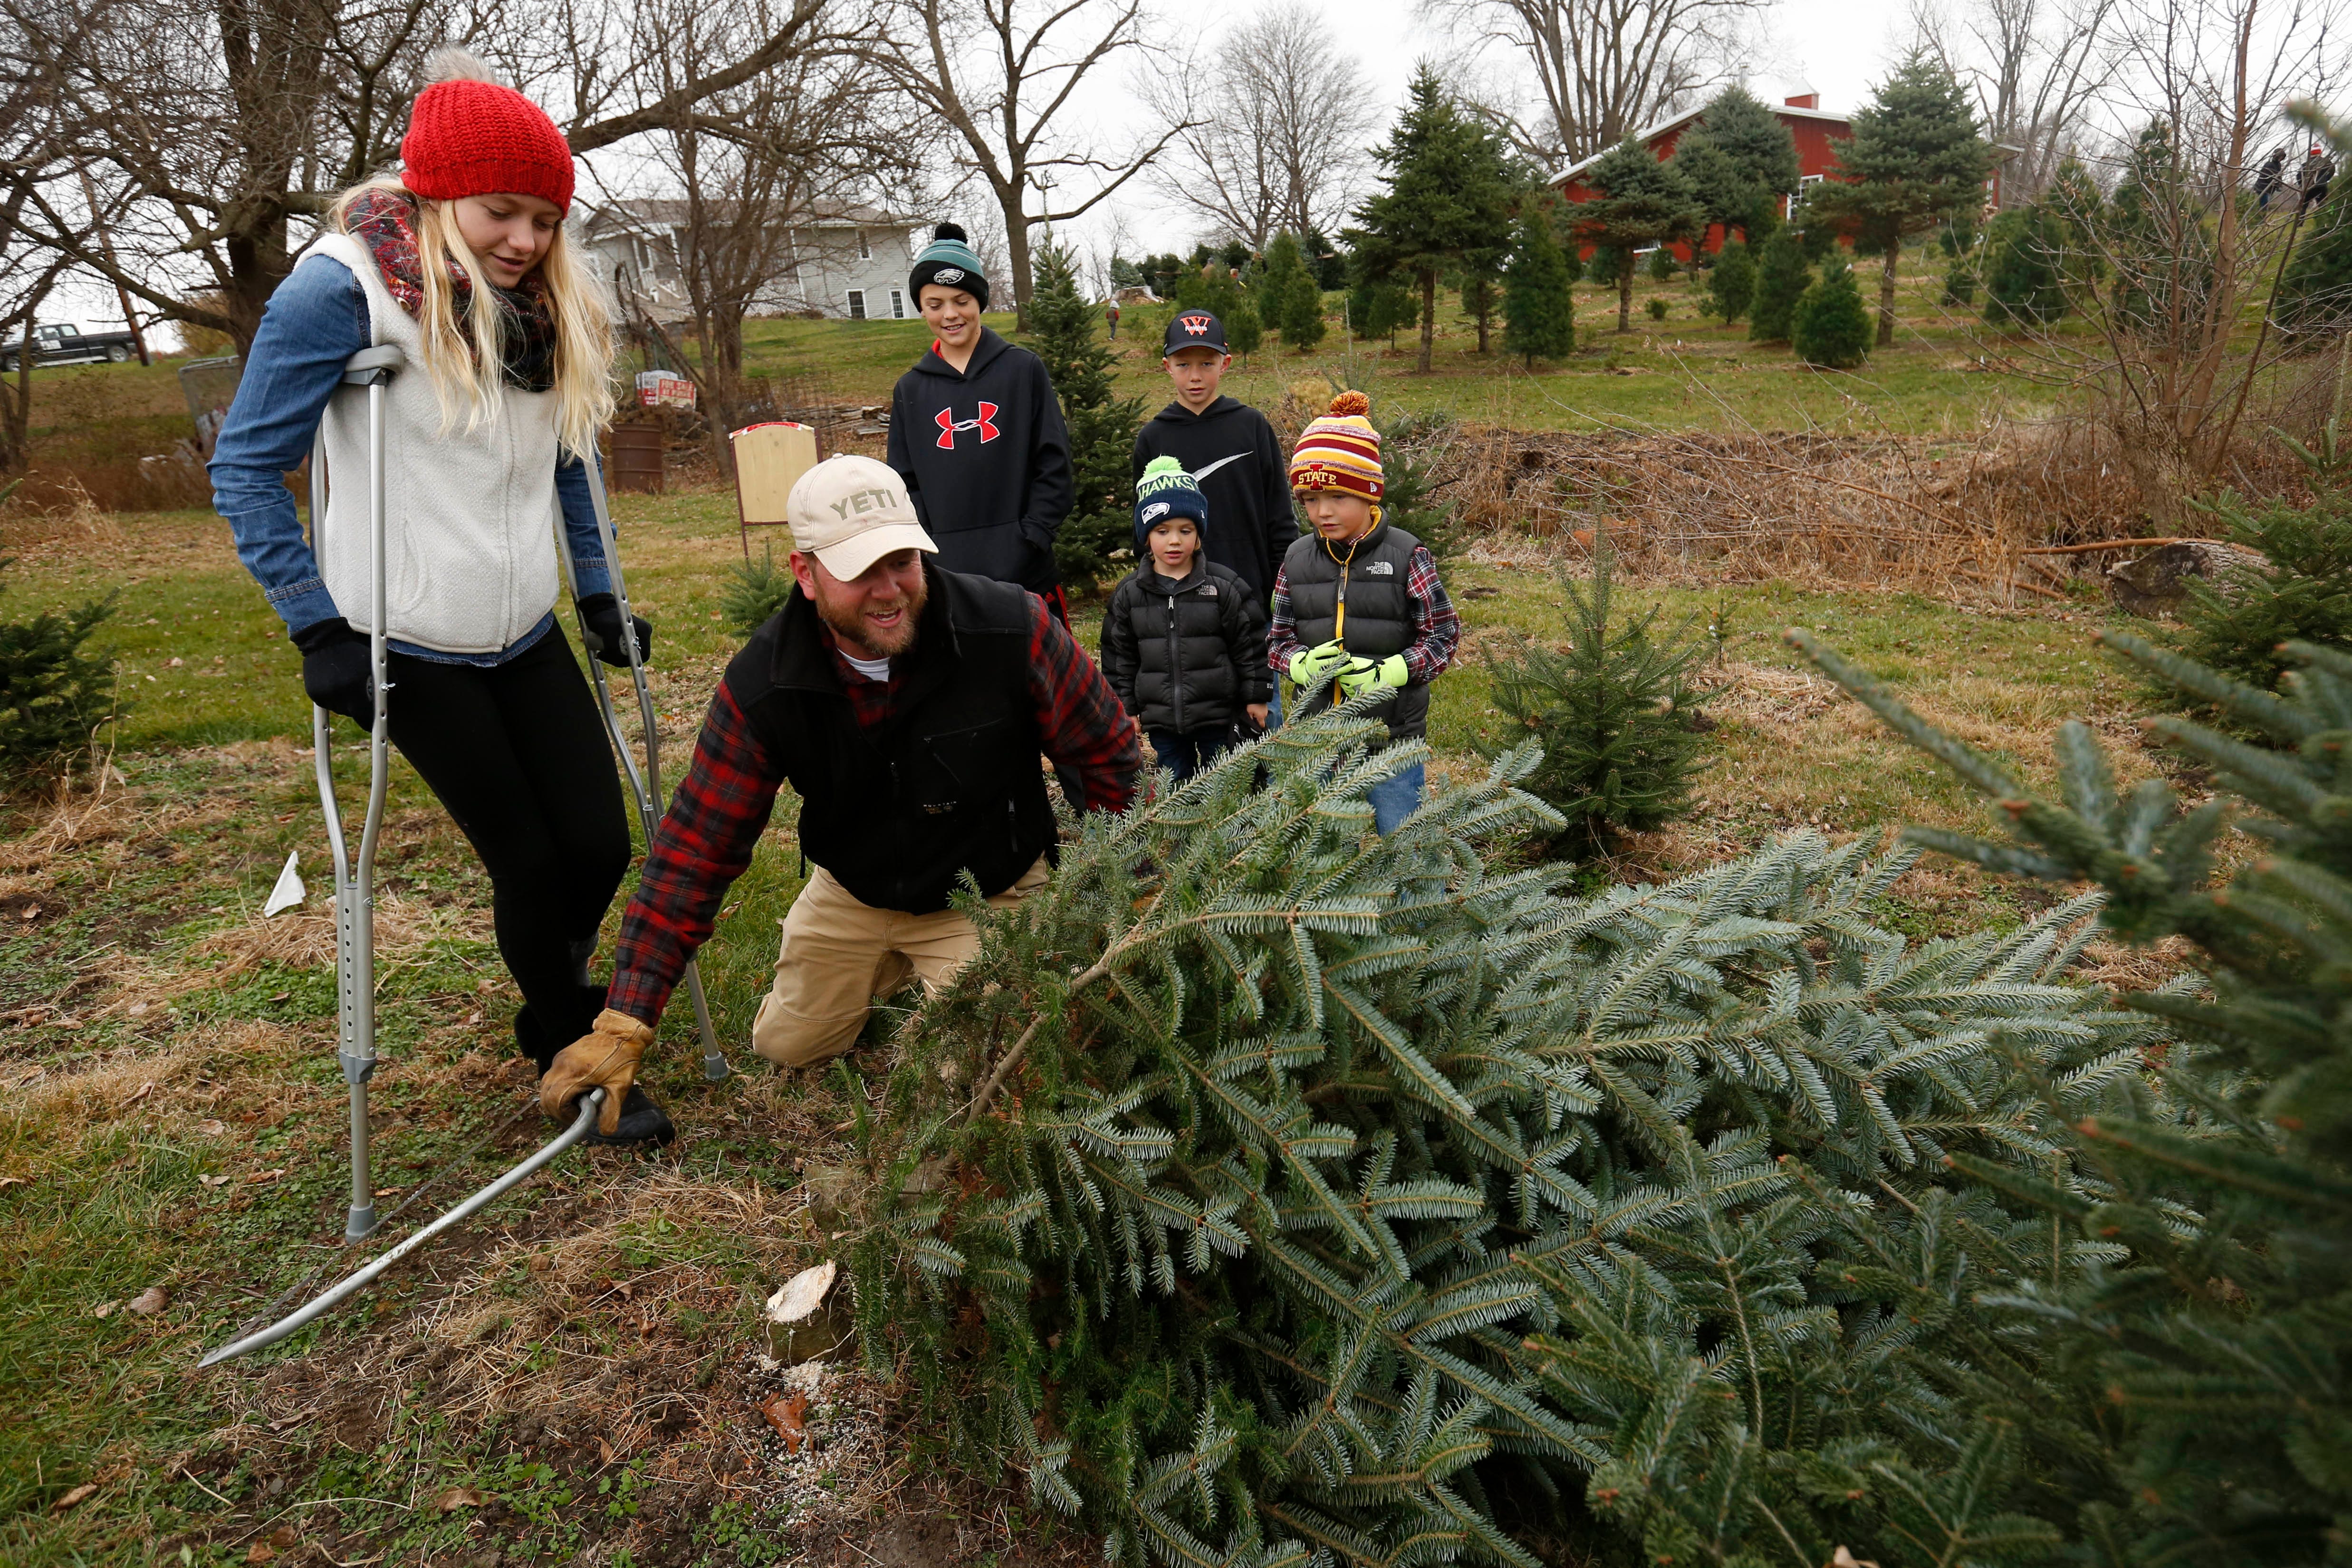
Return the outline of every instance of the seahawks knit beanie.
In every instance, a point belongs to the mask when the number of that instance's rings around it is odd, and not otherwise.
[[[1380,436],[1368,418],[1370,401],[1362,392],[1345,390],[1332,399],[1328,415],[1311,421],[1301,434],[1287,473],[1293,491],[1342,490],[1378,504],[1385,492]]]
[[[402,142],[402,182],[414,195],[440,201],[509,192],[542,197],[568,215],[574,190],[574,164],[569,144],[546,112],[522,94],[492,79],[487,66],[462,49],[436,49],[425,68],[431,81],[415,99],[408,130]]]
[[[969,246],[965,231],[953,223],[942,223],[935,228],[933,240],[918,254],[909,275],[909,293],[919,308],[921,290],[927,284],[937,283],[971,293],[985,310],[990,290],[980,258]]]
[[[1190,518],[1205,542],[1207,508],[1204,495],[1193,476],[1173,457],[1162,456],[1150,460],[1138,483],[1134,519],[1135,546],[1139,562],[1148,557],[1150,531],[1154,525],[1171,517]]]

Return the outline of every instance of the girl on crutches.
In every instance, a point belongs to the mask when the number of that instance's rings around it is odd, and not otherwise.
[[[318,706],[372,726],[369,514],[363,495],[371,454],[363,394],[336,395],[347,360],[370,345],[396,345],[407,362],[384,390],[387,733],[465,832],[491,879],[497,944],[524,1002],[514,1024],[519,1047],[543,1071],[561,1047],[588,1032],[605,998],[586,978],[600,927],[631,854],[623,796],[594,699],[555,620],[557,516],[596,656],[621,668],[629,662],[584,465],[612,409],[610,314],[562,232],[575,182],[570,148],[548,115],[459,50],[436,55],[402,146],[403,170],[347,190],[268,306],[210,465],[217,508],[302,657],[303,688]],[[331,492],[316,554],[281,477],[300,465],[322,427]],[[597,1142],[668,1142],[673,1128],[662,1110],[635,1089],[605,1114]],[[652,628],[634,619],[642,658]]]

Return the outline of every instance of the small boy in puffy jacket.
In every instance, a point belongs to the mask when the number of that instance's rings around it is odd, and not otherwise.
[[[1139,483],[1134,528],[1138,567],[1114,592],[1102,624],[1101,665],[1109,684],[1148,734],[1159,760],[1181,783],[1247,732],[1252,737],[1265,725],[1273,679],[1266,658],[1266,611],[1237,574],[1209,560],[1205,552],[1206,504],[1201,488],[1177,459],[1166,457],[1151,460]]]

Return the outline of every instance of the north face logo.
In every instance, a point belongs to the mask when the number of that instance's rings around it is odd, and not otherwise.
[[[1367,575],[1394,575],[1393,563],[1387,561],[1376,561],[1367,564]]]
[[[1204,314],[1188,314],[1178,317],[1178,321],[1187,334],[1192,336],[1203,336],[1209,330],[1213,318]]]
[[[940,410],[934,417],[940,432],[936,444],[940,448],[953,449],[957,443],[956,432],[966,429],[978,429],[982,445],[998,438],[1000,432],[993,421],[1000,405],[982,400],[978,405],[978,417],[961,421],[954,419],[951,407]]]

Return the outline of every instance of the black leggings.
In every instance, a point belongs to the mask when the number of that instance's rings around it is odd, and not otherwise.
[[[517,1032],[562,1046],[587,1032],[601,1004],[583,984],[583,965],[629,861],[631,847],[616,764],[586,681],[561,631],[551,629],[526,652],[493,668],[447,664],[388,652],[389,736],[441,801],[477,851],[492,882],[496,940],[533,1022]]]

